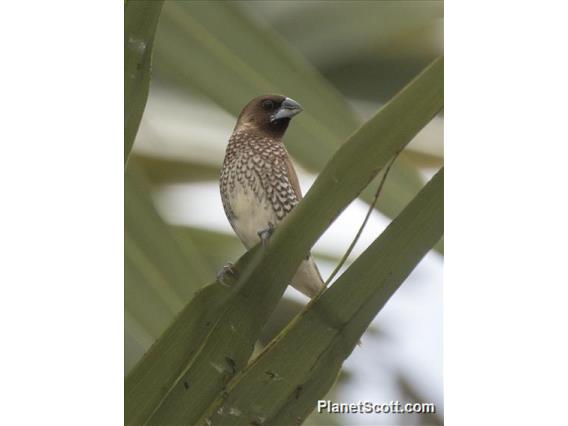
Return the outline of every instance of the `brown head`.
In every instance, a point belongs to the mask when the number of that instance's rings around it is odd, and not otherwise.
[[[236,125],[235,130],[250,130],[254,132],[258,132],[274,139],[280,139],[284,134],[292,117],[293,117],[303,110],[300,104],[293,100],[284,96],[278,95],[262,95],[251,100],[242,110],[240,114]]]

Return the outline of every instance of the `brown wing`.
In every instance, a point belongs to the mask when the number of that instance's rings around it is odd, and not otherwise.
[[[295,193],[299,201],[303,198],[298,178],[292,163],[288,155],[285,159],[285,165],[287,170],[287,174],[290,182]]]

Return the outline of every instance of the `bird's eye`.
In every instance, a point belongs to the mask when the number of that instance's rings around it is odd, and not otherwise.
[[[274,107],[274,102],[271,100],[264,100],[262,103],[262,107],[266,110],[272,110]]]

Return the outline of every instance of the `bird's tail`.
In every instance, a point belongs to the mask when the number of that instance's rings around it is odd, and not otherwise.
[[[325,285],[320,273],[311,255],[308,259],[302,261],[296,273],[292,279],[292,286],[307,296],[311,298],[315,297]]]
[[[307,260],[302,261],[298,270],[292,280],[292,286],[304,294],[312,299],[318,294],[325,285],[320,273],[311,255]],[[357,343],[358,347],[362,345],[361,339]]]

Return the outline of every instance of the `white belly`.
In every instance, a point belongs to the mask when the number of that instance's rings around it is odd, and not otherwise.
[[[232,210],[235,216],[232,224],[234,229],[238,236],[246,247],[250,248],[257,244],[260,240],[258,232],[265,230],[269,227],[269,222],[275,226],[277,222],[277,218],[270,203],[267,200],[265,196],[257,197],[248,185],[242,185],[237,183],[234,189],[229,195],[228,199]]]

